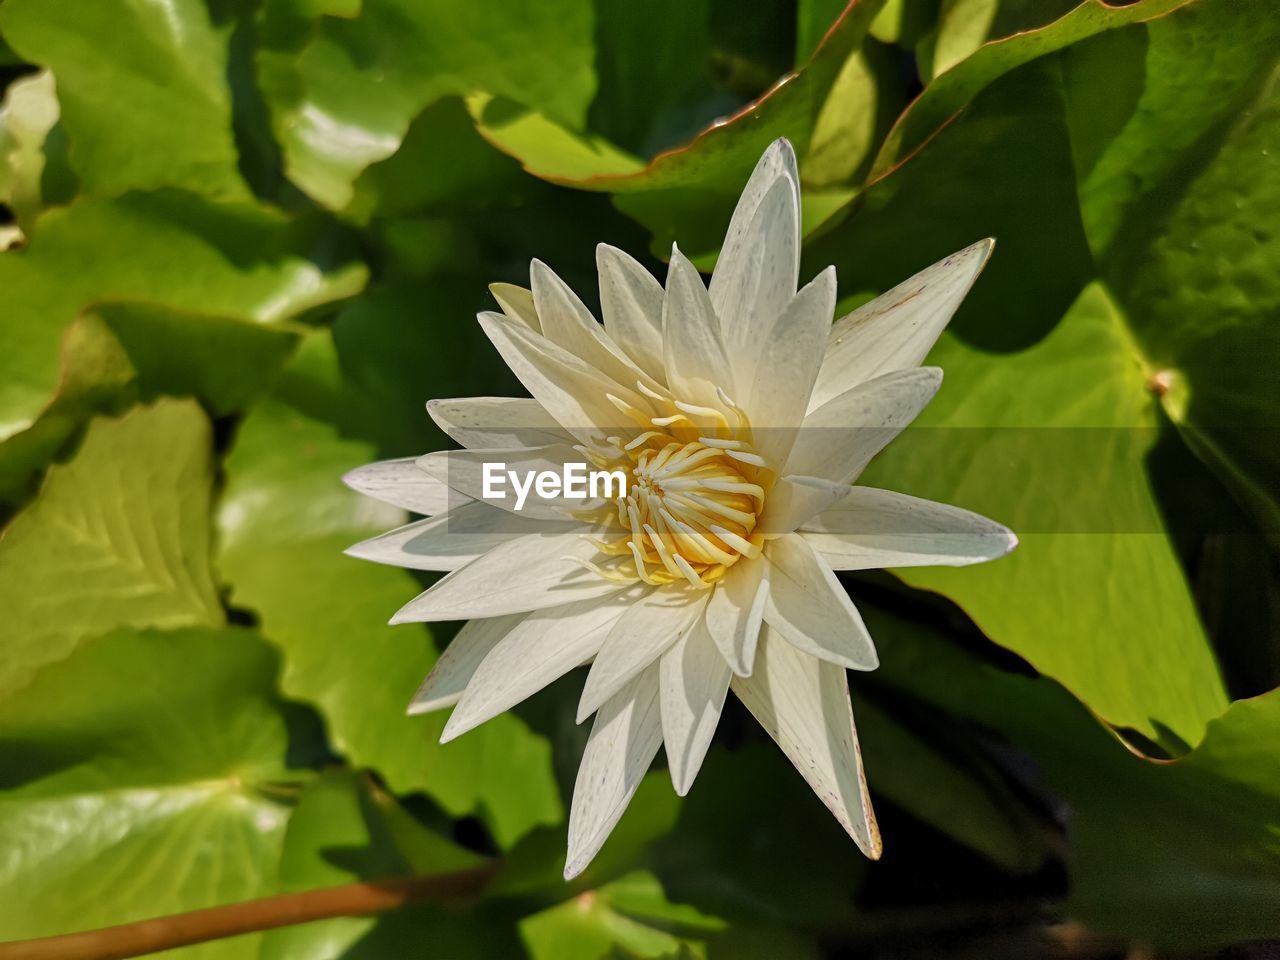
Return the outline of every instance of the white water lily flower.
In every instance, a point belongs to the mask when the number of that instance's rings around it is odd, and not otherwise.
[[[836,277],[831,267],[799,291],[799,185],[793,149],[782,139],[767,149],[740,198],[708,290],[690,261],[673,249],[665,289],[630,256],[604,244],[597,249],[603,326],[551,269],[534,260],[531,289],[494,285],[502,312],[480,314],[480,324],[532,397],[440,400],[428,405],[433,418],[465,450],[368,465],[345,478],[358,491],[429,517],[350,549],[359,558],[449,574],[398,612],[391,622],[468,620],[416,694],[410,713],[454,707],[441,740],[452,739],[506,710],[577,666],[589,664],[578,720],[595,716],[572,799],[565,877],[577,876],[600,849],[663,743],[674,788],[685,795],[700,768],[730,688],[765,728],[867,857],[877,858],[882,847],[863,776],[845,671],[877,667],[873,641],[834,571],[984,561],[1007,553],[1017,542],[1010,530],[968,511],[854,483],[862,469],[927,404],[941,383],[941,371],[920,364],[980,271],[994,244],[984,240],[936,264],[835,323]],[[571,461],[624,472],[626,495],[605,503],[545,497],[513,513],[513,501],[482,498],[483,464],[502,463],[512,470],[558,470]]]

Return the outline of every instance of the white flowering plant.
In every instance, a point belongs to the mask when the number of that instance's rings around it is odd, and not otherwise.
[[[204,960],[746,958],[1260,955],[1280,934],[1280,725],[1278,283],[1277,19],[1263,3],[1234,0],[942,0],[453,3],[441,0],[2,0],[0,31],[0,958],[166,956]]]

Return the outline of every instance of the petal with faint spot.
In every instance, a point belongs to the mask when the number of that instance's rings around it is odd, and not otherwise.
[[[868,794],[844,669],[799,651],[766,627],[760,642],[760,662],[750,678],[734,677],[730,683],[734,692],[792,762],[821,801],[869,858],[878,859],[882,849],[880,835]]]

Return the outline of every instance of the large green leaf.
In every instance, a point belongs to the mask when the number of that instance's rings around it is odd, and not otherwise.
[[[1280,764],[1273,746],[1280,735],[1280,692],[1236,703],[1209,724],[1200,745],[1178,761],[1154,762],[1136,755],[1062,688],[1048,679],[1028,679],[981,665],[929,631],[868,611],[870,626],[882,640],[882,666],[876,677],[910,697],[923,697],[951,713],[1002,732],[1031,756],[1044,778],[1069,804],[1071,895],[1067,908],[1092,929],[1119,934],[1180,952],[1252,939],[1275,938],[1280,930],[1274,905],[1280,894]]]
[[[104,301],[143,301],[159,307],[193,310],[256,323],[277,322],[307,309],[356,292],[364,284],[364,267],[338,260],[328,229],[304,221],[296,223],[252,204],[217,205],[190,194],[168,191],[151,194],[133,194],[111,201],[85,201],[44,214],[29,247],[0,255],[0,285],[6,296],[5,348],[0,351],[0,438],[8,438],[32,426],[53,396],[58,380],[60,340],[68,324],[86,306]],[[6,445],[0,448],[0,473],[17,475],[43,465],[23,448]]]
[[[345,15],[302,16],[285,0],[267,3],[264,32],[267,42],[259,52],[259,71],[290,178],[309,195],[332,208],[344,208],[352,197],[352,183],[366,167],[395,153],[415,116],[440,98],[480,88],[544,112],[575,129],[582,127],[595,88],[592,4],[579,0],[545,0],[500,4],[458,4],[440,0],[367,0]]]
[[[976,570],[912,570],[907,581],[944,591],[965,607],[994,639],[1061,681],[1110,722],[1136,729],[1174,749],[1199,742],[1205,723],[1225,706],[1220,680],[1151,487],[1146,456],[1157,440],[1160,367],[1139,334],[1147,322],[1139,305],[1117,300],[1094,282],[1098,272],[1074,182],[1081,154],[1070,107],[1090,81],[1110,90],[1105,71],[1088,81],[1089,42],[1026,65],[992,85],[917,153],[862,194],[844,223],[809,251],[811,268],[834,261],[851,289],[883,289],[935,258],[987,234],[1000,240],[991,264],[932,358],[948,370],[948,382],[921,423],[948,428],[889,451],[866,481],[980,508],[1029,535],[1014,556]],[[1141,38],[1156,30],[1200,29],[1190,7],[1124,30]],[[1262,393],[1249,399],[1258,411],[1275,407]],[[1119,32],[1090,43],[1116,43]]]
[[[258,403],[241,427],[226,465],[228,483],[218,516],[222,537],[219,568],[231,585],[232,603],[252,609],[260,618],[264,633],[285,652],[284,691],[322,707],[335,745],[357,765],[374,768],[396,792],[425,791],[453,814],[480,812],[501,844],[508,845],[539,823],[558,824],[563,811],[550,768],[550,746],[509,714],[446,746],[436,742],[443,728],[443,715],[407,718],[404,711],[435,656],[424,627],[387,627],[387,618],[421,588],[407,572],[349,558],[341,552],[354,542],[406,521],[403,512],[363,498],[341,486],[341,474],[373,458],[371,445],[339,439],[334,429],[278,399]],[[333,362],[330,348],[305,354],[304,361]]]
[[[7,939],[59,934],[268,895],[275,891],[277,865],[296,771],[289,768],[290,714],[275,692],[276,654],[254,634],[235,629],[119,632],[97,639],[66,660],[47,666],[27,688],[0,705],[0,745],[7,760],[0,774],[0,839],[7,853],[0,867],[6,907],[0,915],[0,937]],[[257,935],[189,948],[182,957],[239,959],[252,954]]]
[[[8,42],[25,58],[53,70],[63,119],[71,144],[70,159],[86,194],[113,196],[132,189],[174,186],[221,198],[246,198],[249,193],[237,170],[237,154],[231,126],[231,98],[226,79],[229,24],[213,25],[209,8],[199,0],[97,0],[89,5],[69,0],[9,0],[0,13],[0,26]]]
[[[1256,517],[1276,545],[1280,545],[1280,439],[1276,429],[1280,382],[1269,373],[1280,363],[1280,340],[1275,327],[1280,304],[1280,178],[1276,174],[1280,145],[1280,22],[1257,6],[1204,0],[1138,29],[1102,38],[1063,62],[1084,223],[1101,272],[1126,310],[1137,346],[1164,394],[1164,407],[1192,447]]]
[[[0,697],[26,685],[41,667],[70,656],[82,642],[118,627],[170,627],[221,624],[223,617],[211,577],[209,516],[212,479],[210,423],[194,403],[170,401],[139,409],[119,420],[94,420],[77,455],[70,463],[52,469],[37,500],[13,520],[0,539],[0,601],[6,612],[5,656],[0,661]]]
[[[1189,744],[1198,741],[1205,723],[1227,706],[1216,663],[1200,624],[1176,554],[1164,529],[1144,463],[1157,438],[1156,406],[1125,332],[1123,318],[1100,286],[1090,286],[1047,337],[1028,349],[996,359],[956,337],[944,337],[930,357],[948,372],[943,391],[918,422],[922,427],[885,453],[865,481],[967,506],[1004,520],[1023,533],[1016,552],[982,568],[923,568],[900,571],[905,581],[955,597],[990,637],[1021,654],[1038,669],[1060,680],[1111,722],[1161,740],[1164,727]]]

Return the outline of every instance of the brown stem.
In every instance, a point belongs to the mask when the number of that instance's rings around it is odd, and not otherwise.
[[[0,960],[117,960],[238,935],[334,917],[367,915],[389,911],[410,903],[461,899],[478,893],[494,875],[497,866],[491,865],[461,872],[380,880],[281,895],[77,933],[29,940],[0,943]]]

